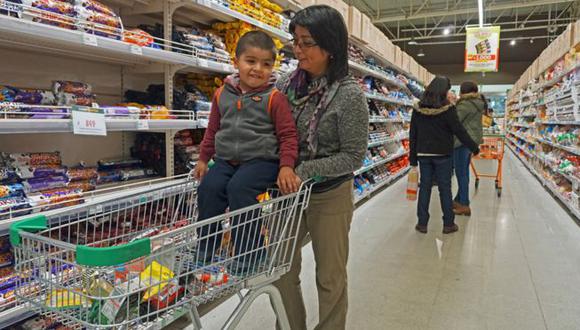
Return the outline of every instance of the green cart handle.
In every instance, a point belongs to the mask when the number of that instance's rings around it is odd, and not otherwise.
[[[80,265],[97,267],[104,266],[111,266],[120,265],[144,256],[150,255],[151,251],[151,243],[149,238],[144,238],[126,244],[110,247],[93,247],[82,245],[76,245],[76,263]],[[48,222],[45,215],[38,215],[14,223],[10,227],[10,241],[12,246],[16,247],[20,246],[22,242],[20,234],[21,231],[31,232],[32,233],[48,229]]]

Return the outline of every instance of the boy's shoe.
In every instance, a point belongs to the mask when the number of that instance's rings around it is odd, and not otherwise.
[[[458,225],[456,224],[449,226],[444,226],[443,229],[442,233],[445,234],[450,234],[458,231],[459,229]]]
[[[427,227],[426,225],[421,225],[417,224],[415,227],[415,230],[421,233],[426,234],[428,232]]]
[[[456,216],[457,215],[471,216],[471,210],[469,206],[461,205],[463,204],[458,204],[458,206],[453,210]]]

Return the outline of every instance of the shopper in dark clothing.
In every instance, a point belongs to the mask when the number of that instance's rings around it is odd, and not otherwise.
[[[433,174],[437,177],[439,193],[443,212],[444,234],[456,232],[458,228],[454,221],[455,217],[453,210],[451,186],[452,164],[452,157],[455,136],[475,154],[479,153],[478,144],[471,139],[459,120],[455,107],[448,102],[447,93],[451,87],[450,80],[446,77],[437,76],[428,86],[419,104],[419,108],[413,112],[410,131],[410,158],[411,166],[420,165],[420,179],[418,205],[417,209],[418,223],[415,228],[422,233],[426,233],[429,219],[429,206],[432,187]]]
[[[456,106],[459,119],[472,139],[479,144],[483,144],[483,136],[482,117],[487,107],[487,103],[482,95],[478,93],[478,87],[476,83],[468,81],[461,84],[460,89],[460,98]],[[463,215],[470,216],[471,214],[469,195],[469,177],[471,154],[471,150],[456,138],[454,145],[454,164],[458,185],[458,191],[454,201],[454,211],[456,215]]]

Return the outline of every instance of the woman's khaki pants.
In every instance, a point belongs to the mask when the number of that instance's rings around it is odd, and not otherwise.
[[[300,276],[302,259],[301,252],[307,233],[310,234],[316,265],[316,280],[319,302],[319,323],[315,328],[322,330],[336,330],[345,329],[348,304],[347,289],[347,263],[349,251],[349,232],[354,210],[352,191],[353,191],[353,181],[349,180],[333,190],[321,193],[312,193],[309,206],[302,219],[298,234],[298,241],[290,271],[274,284],[280,291],[292,330],[301,330],[306,329],[306,312],[300,285]]]

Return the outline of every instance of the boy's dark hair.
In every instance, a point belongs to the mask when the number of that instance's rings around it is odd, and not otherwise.
[[[256,30],[257,31],[250,31],[244,34],[239,40],[236,47],[235,54],[237,58],[240,58],[241,56],[248,48],[253,47],[258,48],[264,50],[271,51],[273,60],[275,60],[277,55],[277,51],[276,46],[272,38],[265,32]]]
[[[334,8],[324,5],[316,5],[308,7],[297,12],[290,22],[290,32],[294,34],[296,26],[300,26],[305,28],[309,31],[317,45],[330,54],[327,76],[328,82],[330,84],[347,76],[349,71],[348,58],[348,31],[342,15]]]
[[[447,98],[447,94],[451,87],[450,79],[444,76],[436,76],[433,80],[428,86],[425,90],[419,104],[423,108],[428,108],[435,109],[440,108],[449,104],[449,102]]]
[[[460,94],[478,93],[478,84],[472,81],[465,81],[467,82],[463,82],[460,86]]]

